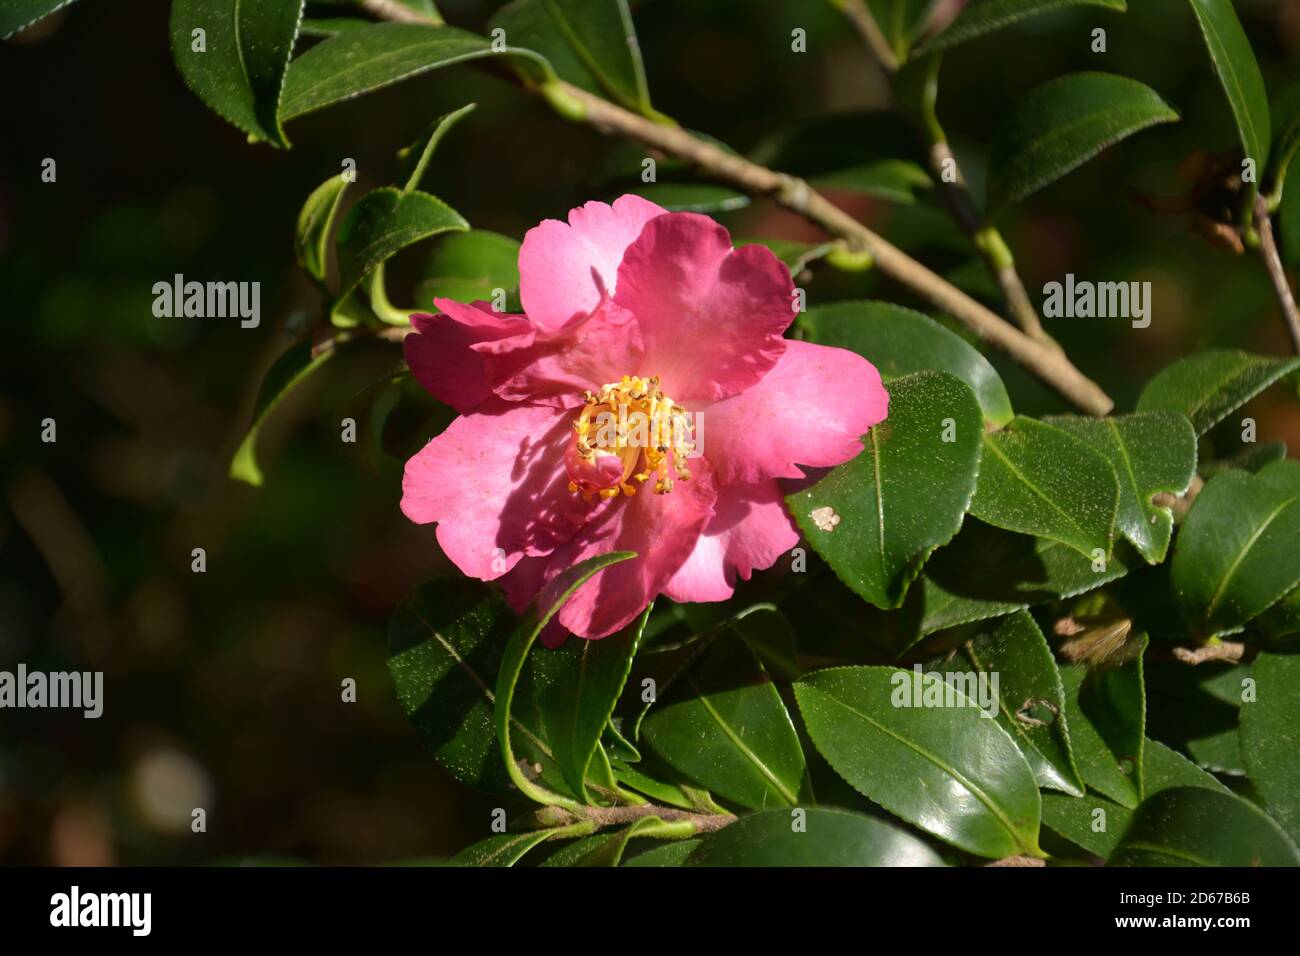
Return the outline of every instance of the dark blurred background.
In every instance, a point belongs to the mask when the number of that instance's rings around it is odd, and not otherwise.
[[[430,528],[414,528],[398,512],[401,465],[339,440],[339,419],[400,357],[391,345],[329,368],[277,411],[261,438],[265,485],[255,490],[225,477],[263,371],[290,342],[289,328],[318,316],[319,297],[297,269],[291,242],[304,197],[351,156],[361,172],[351,197],[399,176],[394,154],[440,114],[473,100],[480,105],[442,144],[423,184],[481,227],[513,236],[584,201],[620,191],[606,180],[618,146],[560,118],[509,84],[464,66],[436,72],[290,125],[290,152],[250,144],[188,92],[170,61],[165,0],[82,0],[0,48],[4,119],[0,155],[0,440],[4,506],[0,513],[0,669],[103,670],[106,706],[98,721],[60,710],[0,710],[0,863],[88,864],[282,860],[365,863],[443,856],[482,836],[492,801],[458,788],[434,765],[401,714],[385,668],[387,616],[406,591],[446,567]],[[1150,374],[1180,355],[1214,344],[1282,355],[1289,347],[1261,262],[1214,249],[1182,217],[1152,214],[1135,196],[1185,192],[1178,169],[1193,152],[1233,149],[1232,121],[1185,0],[1132,0],[1127,16],[1088,12],[1049,16],[957,49],[946,62],[939,114],[977,188],[992,130],[1018,94],[1068,70],[1101,69],[1142,79],[1183,112],[1183,122],[1135,136],[1001,220],[1032,294],[1062,276],[1154,283],[1155,322],[1139,334],[1120,321],[1056,320],[1048,328],[1125,409]],[[786,127],[824,114],[889,107],[889,86],[831,5],[813,0],[647,0],[634,11],[657,108],[744,151]],[[261,327],[243,330],[236,319],[155,319],[152,286],[173,277],[261,282]],[[971,259],[941,215],[925,205],[907,208],[847,195],[836,198],[939,271],[961,270]],[[1273,94],[1300,71],[1300,0],[1237,3]],[[718,217],[739,237],[818,238],[804,223],[763,202]],[[808,283],[810,302],[869,296],[914,300],[873,276],[818,272]],[[1300,438],[1293,398],[1278,388],[1250,406],[1262,441]],[[1045,389],[999,359],[1019,411],[1063,411]],[[499,3],[442,0],[449,22],[478,30]],[[399,261],[389,293],[400,304],[416,304]],[[1088,52],[1092,27],[1108,29],[1108,53]],[[190,808],[207,808],[207,833],[190,832]],[[807,29],[809,53],[790,52],[792,28]],[[207,573],[190,572],[192,548],[207,549]],[[44,418],[57,421],[57,443],[40,442]],[[356,679],[357,703],[341,701],[340,682]],[[57,183],[41,182],[44,158],[57,160]]]

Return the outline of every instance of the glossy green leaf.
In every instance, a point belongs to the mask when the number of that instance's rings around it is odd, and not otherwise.
[[[513,786],[501,760],[494,721],[494,685],[504,649],[516,620],[500,597],[484,583],[456,578],[435,580],[422,586],[398,607],[389,625],[389,668],[400,706],[439,764],[463,785],[501,795],[512,795]],[[538,716],[517,710],[513,715],[515,751],[534,766],[543,782],[557,789],[564,786],[563,778],[544,739]]]
[[[1163,492],[1180,495],[1187,490],[1195,473],[1197,458],[1197,437],[1188,419],[1176,412],[1148,412],[1103,419],[1076,417],[1052,417],[1044,420],[1079,438],[1108,459],[1118,477],[1120,492],[1117,527],[1150,564],[1163,562],[1172,537],[1173,521],[1171,509],[1152,504],[1153,495]]]
[[[1205,40],[1210,57],[1230,105],[1240,136],[1245,155],[1255,161],[1261,172],[1268,159],[1271,140],[1269,103],[1262,75],[1248,39],[1235,12],[1232,0],[1189,0]]]
[[[1109,859],[1109,866],[1199,866],[1224,867],[1300,866],[1300,853],[1274,821],[1247,801],[1234,795],[1200,787],[1183,787],[1165,790],[1151,796],[1138,808],[1119,846]]]
[[[513,0],[494,15],[488,25],[489,32],[502,28],[508,44],[534,51],[547,59],[559,77],[592,93],[610,98],[621,105],[645,113],[652,112],[642,61],[627,0]]]
[[[1061,666],[1060,673],[1065,692],[1066,712],[1076,764],[1086,785],[1128,808],[1136,807],[1143,796],[1143,752],[1145,739],[1146,703],[1141,652],[1145,650],[1146,638],[1141,636],[1134,647],[1135,657],[1119,666],[1091,672],[1079,664]]]
[[[1240,730],[1241,751],[1252,783],[1264,806],[1289,834],[1293,840],[1300,841],[1300,747],[1300,656],[1262,653],[1254,661],[1251,674],[1255,681],[1255,699],[1242,704]]]
[[[5,39],[69,5],[74,0],[6,0],[3,9],[0,9],[0,39]]]
[[[545,829],[520,833],[496,834],[466,848],[451,858],[448,865],[466,867],[509,867],[515,865],[529,850],[551,838],[551,832]]]
[[[1080,796],[1084,786],[1072,756],[1062,681],[1050,648],[1031,614],[1021,610],[983,626],[975,636],[962,644],[959,654],[933,663],[932,668],[941,673],[982,673],[991,681],[996,680],[997,720],[1021,749],[1040,786]]]
[[[681,867],[701,843],[697,838],[672,842],[654,848],[627,859],[621,864],[625,867]]]
[[[911,204],[917,202],[917,193],[933,188],[933,181],[924,168],[917,163],[908,160],[894,159],[883,159],[847,167],[813,177],[809,183],[820,190],[840,190],[858,193],[904,204]]]
[[[1005,729],[983,715],[977,704],[938,677],[884,667],[845,667],[818,671],[793,685],[811,739],[833,768],[857,790],[895,815],[975,855],[997,858],[1020,854],[1038,855],[1039,795],[1032,771]],[[930,699],[914,700],[918,690],[938,694],[939,706],[933,706]]]
[[[1152,89],[1130,78],[1103,73],[1078,73],[1056,78],[1031,91],[1018,101],[994,139],[991,161],[990,205],[996,207],[1019,201],[1086,163],[1110,145],[1154,125],[1178,120],[1178,114]]]
[[[905,631],[913,639],[942,629],[1004,615],[1017,609],[1042,604],[1057,598],[1077,596],[1125,576],[1142,561],[1135,551],[1122,543],[1105,562],[1097,562],[1061,542],[1003,531],[968,517],[958,538],[934,555],[908,595],[902,612],[912,626]],[[977,576],[970,573],[972,566],[983,569]]]
[[[885,382],[917,372],[929,370],[947,372],[962,380],[974,391],[986,420],[998,426],[1005,426],[1014,416],[1006,389],[999,375],[983,355],[958,335],[922,313],[886,302],[864,301],[860,302],[840,302],[810,308],[798,318],[798,324],[809,342],[848,349],[865,357],[876,366]]]
[[[750,809],[798,805],[805,786],[805,760],[794,727],[778,692],[751,651],[732,634],[724,634],[672,684],[671,690],[654,705],[642,723],[642,734],[652,749],[677,771],[719,796]]]
[[[420,191],[403,192],[393,187],[385,187],[368,193],[351,208],[342,220],[337,239],[340,279],[339,299],[345,299],[372,270],[402,249],[419,241],[441,233],[467,230],[470,226],[457,212],[435,197]]]
[[[1285,460],[1268,465],[1255,474],[1238,471],[1223,472],[1209,481],[1194,502],[1174,548],[1171,577],[1176,599],[1189,626],[1203,638],[1237,631],[1300,583],[1300,462]]]
[[[257,459],[256,443],[262,425],[282,400],[329,360],[336,350],[328,349],[314,356],[310,343],[303,343],[291,348],[276,360],[267,373],[258,391],[252,421],[231,461],[228,474],[232,478],[257,487],[263,484],[263,474]]]
[[[1246,772],[1240,751],[1238,725],[1250,666],[1208,663],[1190,667],[1178,660],[1150,661],[1144,665],[1148,701],[1148,734],[1164,741],[1186,754],[1198,767],[1217,774],[1244,777]]]
[[[658,182],[638,186],[631,191],[671,212],[687,211],[711,215],[746,208],[752,200],[747,194],[727,187],[709,183]]]
[[[1110,553],[1119,500],[1119,482],[1111,463],[1087,444],[1059,428],[1030,418],[1017,417],[1005,430],[984,434],[984,447],[977,490],[970,506],[971,514],[992,525],[1012,531],[1057,540],[1093,558]]]
[[[774,810],[747,815],[702,840],[686,861],[687,866],[730,867],[941,867],[945,863],[927,844],[902,828],[885,820],[833,808],[813,807],[799,810]]]
[[[281,127],[280,108],[288,65],[302,16],[303,0],[258,3],[253,0],[173,0],[170,25],[172,56],[188,87],[216,113],[254,138],[284,147],[289,146]]]
[[[949,48],[998,30],[1024,19],[1059,10],[1077,7],[1097,7],[1118,12],[1126,11],[1126,0],[970,0],[949,26],[918,49],[918,54],[923,55]]]
[[[1142,391],[1137,404],[1138,411],[1168,410],[1182,413],[1191,420],[1198,434],[1203,434],[1233,411],[1243,405],[1279,379],[1300,369],[1300,358],[1282,359],[1265,357],[1234,350],[1209,350],[1192,355],[1169,366],[1156,375]]]
[[[1134,810],[1092,792],[1079,797],[1043,793],[1043,824],[1048,828],[1086,850],[1103,858],[1109,857],[1119,843],[1133,816]],[[1144,776],[1147,795],[1178,787],[1199,787],[1224,793],[1229,790],[1214,777],[1198,767],[1176,751],[1149,737],[1144,746]]]
[[[583,794],[590,764],[631,668],[649,613],[648,607],[638,620],[620,632],[598,640],[571,639],[558,649],[534,653],[533,672],[538,685],[537,706],[545,734],[571,792]]]
[[[487,38],[448,26],[434,27],[408,23],[377,23],[363,29],[345,30],[309,49],[290,63],[280,104],[280,119],[285,122],[300,116],[408,79],[430,70],[492,56],[504,56],[537,80],[545,80],[550,72],[544,60],[529,51],[508,47],[497,53]]]
[[[1283,440],[1257,444],[1247,444],[1237,453],[1231,456],[1201,463],[1199,470],[1201,476],[1207,480],[1215,475],[1227,470],[1236,469],[1254,472],[1271,463],[1286,458],[1288,448]]]
[[[573,802],[525,779],[516,762],[513,728],[516,724],[512,711],[525,661],[538,636],[567,600],[584,584],[606,568],[618,563],[636,558],[635,552],[622,551],[593,556],[567,569],[545,585],[517,626],[502,656],[500,669],[497,674],[494,707],[494,723],[502,760],[515,785],[530,799],[547,804],[568,805]],[[524,734],[524,745],[531,743],[531,736]],[[571,751],[577,751],[576,738]]]
[[[805,538],[850,588],[878,607],[898,606],[930,553],[957,534],[976,484],[984,422],[974,395],[962,382],[947,373],[923,372],[891,382],[889,418],[872,428],[864,439],[865,450],[809,488],[790,495],[786,501]]]
[[[1255,621],[1254,627],[1268,637],[1274,640],[1292,638],[1300,634],[1300,586],[1290,592]]]
[[[295,250],[299,264],[322,288],[325,283],[328,259],[327,246],[331,230],[344,192],[350,181],[346,174],[341,173],[325,181],[310,194],[299,214],[295,239]]]
[[[417,301],[422,308],[430,308],[433,298],[448,298],[459,302],[492,301],[497,290],[510,291],[519,285],[518,260],[520,243],[512,238],[484,230],[472,229],[466,232],[448,234],[435,245],[422,270],[422,278],[417,287]]]

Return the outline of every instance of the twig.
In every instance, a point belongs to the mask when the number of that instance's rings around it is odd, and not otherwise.
[[[1256,198],[1255,212],[1256,226],[1259,237],[1259,250],[1267,269],[1289,330],[1296,352],[1300,355],[1300,314],[1285,271],[1274,236],[1267,198],[1261,195]]]
[[[900,66],[898,58],[885,37],[869,8],[864,0],[832,0],[841,10],[873,52],[883,69],[890,74],[896,73]]]
[[[1199,475],[1193,475],[1187,491],[1180,495],[1163,492],[1154,495],[1151,500],[1153,505],[1171,509],[1175,522],[1181,524],[1193,503],[1205,484],[1204,479]]]
[[[1240,661],[1244,655],[1245,647],[1243,643],[1232,641],[1221,641],[1200,646],[1194,649],[1179,646],[1172,648],[1172,654],[1175,659],[1185,664],[1194,665],[1210,662],[1226,662],[1235,663]]]
[[[801,179],[768,169],[698,138],[679,127],[662,124],[629,111],[560,79],[544,87],[533,87],[568,116],[602,130],[632,139],[687,161],[712,178],[730,183],[753,195],[768,196],[837,237],[845,239],[854,250],[869,252],[882,273],[909,287],[983,339],[1002,350],[1084,412],[1101,416],[1113,409],[1113,402],[1097,385],[1077,370],[1057,347],[1032,338],[1002,320],[997,315],[831,203]]]
[[[693,825],[695,833],[714,832],[734,822],[738,818],[728,813],[706,813],[646,804],[628,806],[588,806],[573,808],[546,807],[536,812],[532,819],[539,825],[548,827],[566,823],[588,821],[593,823],[599,828],[624,825],[648,817],[655,817],[667,823],[688,822]]]
[[[1004,858],[985,864],[985,868],[996,867],[1046,867],[1046,860],[1039,858],[1024,856],[1013,856]]]

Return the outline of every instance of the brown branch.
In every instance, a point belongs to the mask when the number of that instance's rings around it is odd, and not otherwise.
[[[1113,408],[1113,402],[1097,385],[1077,370],[1057,347],[1028,336],[831,203],[801,179],[768,169],[698,138],[677,126],[656,122],[629,111],[560,79],[545,87],[533,87],[554,104],[563,103],[563,113],[607,132],[617,134],[685,160],[710,177],[730,183],[753,195],[768,196],[837,237],[846,239],[852,249],[868,252],[882,273],[909,287],[984,340],[1001,349],[1082,411],[1102,417]],[[371,6],[370,11],[382,16],[378,8]]]
[[[1256,200],[1255,214],[1256,226],[1260,241],[1259,250],[1267,269],[1284,316],[1296,352],[1300,355],[1300,314],[1285,271],[1274,236],[1267,198],[1261,194]]]
[[[1172,649],[1172,657],[1185,664],[1194,665],[1210,662],[1227,662],[1234,663],[1241,662],[1245,649],[1244,643],[1232,641],[1219,641],[1219,642],[1203,645],[1194,649],[1178,646]]]
[[[542,808],[532,815],[532,822],[539,826],[547,827],[589,820],[599,828],[628,824],[647,817],[655,817],[667,823],[680,822],[689,822],[694,825],[696,833],[714,832],[736,821],[736,816],[728,813],[706,813],[646,804],[624,806],[589,806],[572,809],[553,807]]]

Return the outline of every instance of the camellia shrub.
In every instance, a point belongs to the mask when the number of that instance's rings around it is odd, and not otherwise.
[[[1151,283],[1062,278],[1031,298],[997,217],[1119,142],[1181,119],[1155,88],[1109,71],[1069,73],[1018,94],[980,144],[989,166],[969,182],[941,124],[944,53],[1024,20],[1055,30],[1066,7],[1109,23],[1125,14],[1126,0],[830,0],[892,85],[899,121],[910,121],[923,145],[891,152],[827,121],[744,154],[654,108],[627,0],[512,0],[478,33],[445,22],[432,0],[173,0],[169,30],[175,66],[201,102],[248,135],[250,149],[288,149],[294,119],[456,63],[493,73],[548,110],[620,143],[613,183],[514,238],[477,228],[427,189],[430,158],[474,104],[439,118],[391,166],[391,184],[360,194],[353,161],[306,194],[296,226],[296,258],[321,295],[320,315],[269,372],[230,477],[259,486],[258,430],[287,392],[360,346],[388,348],[401,366],[366,397],[366,434],[406,460],[398,507],[413,523],[429,525],[457,573],[425,583],[392,613],[389,665],[398,700],[435,760],[462,785],[499,796],[501,805],[453,863],[468,865],[963,865],[1083,862],[1131,865],[1294,865],[1300,862],[1300,464],[1241,424],[1240,444],[1205,439],[1264,389],[1294,390],[1300,358],[1223,350],[1190,351],[1145,383],[1133,407],[1119,408],[1047,333],[1040,317],[1152,323]],[[1285,189],[1300,137],[1300,87],[1268,91],[1231,0],[1193,0],[1169,6],[1200,28],[1204,71],[1222,81],[1218,107],[1240,135],[1236,150],[1201,160],[1186,197],[1145,201],[1153,213],[1178,211],[1244,269],[1266,272],[1298,350],[1300,323],[1285,269],[1300,257],[1300,188]],[[826,191],[931,207],[953,223],[970,268],[957,270],[910,255],[826,197]],[[763,197],[817,228],[813,241],[732,235],[710,216]],[[819,275],[869,270],[931,307],[929,315],[890,301],[808,301]],[[1056,393],[1060,413],[1029,418],[985,353],[1006,357]],[[385,263],[421,242],[432,252],[419,285],[391,294]],[[156,291],[168,311],[204,314],[214,290],[179,280]],[[0,16],[4,34],[29,25],[67,0],[9,0]],[[792,23],[788,49],[805,51],[808,35]],[[1080,40],[1106,49],[1104,27]]]

